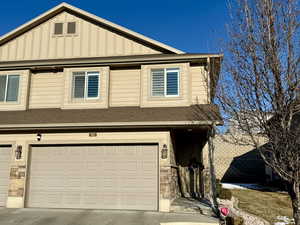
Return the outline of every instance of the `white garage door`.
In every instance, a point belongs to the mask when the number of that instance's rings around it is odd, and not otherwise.
[[[0,206],[5,206],[6,204],[7,196],[8,192],[9,176],[9,166],[11,154],[11,147],[8,147],[0,146]]]
[[[60,208],[112,209],[156,210],[157,210],[158,200],[158,152],[157,145],[104,145],[100,146],[38,146],[32,147],[31,154],[31,162],[30,177],[27,203],[27,207]]]

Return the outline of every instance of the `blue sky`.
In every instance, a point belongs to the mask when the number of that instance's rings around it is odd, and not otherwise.
[[[228,14],[225,0],[152,0],[150,1],[142,0],[66,0],[66,2],[101,17],[162,42],[186,52],[196,53],[221,52],[220,44],[222,40],[226,39],[225,25],[228,20]],[[10,0],[1,3],[0,26],[0,35],[4,34],[62,2],[58,0]]]

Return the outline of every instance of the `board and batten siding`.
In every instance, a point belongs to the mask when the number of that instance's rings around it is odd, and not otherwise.
[[[0,60],[3,61],[26,60],[51,59],[71,58],[90,57],[120,56],[127,55],[159,54],[160,52],[142,44],[113,32],[67,12],[63,12],[12,40],[0,47]],[[65,23],[70,22],[76,22],[76,34],[72,35],[53,36],[55,22],[61,22]],[[67,29],[65,25],[64,30]]]
[[[110,73],[110,106],[114,107],[125,106],[139,106],[140,102],[140,70],[138,69],[132,69],[128,70],[111,70]]]
[[[191,66],[190,69],[192,96],[192,104],[208,104],[209,102],[208,96],[207,81],[207,73],[205,70],[204,66]]]
[[[50,73],[40,73],[32,74],[31,79],[31,83],[30,87],[31,91],[29,99],[29,108],[33,109],[36,108],[60,108],[62,103],[63,95],[64,77],[62,72],[54,73],[48,72]]]

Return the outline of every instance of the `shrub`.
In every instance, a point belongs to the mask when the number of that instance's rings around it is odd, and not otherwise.
[[[222,185],[219,179],[217,179],[216,182],[216,187],[217,197],[223,199],[231,200],[232,196],[232,192],[228,189],[226,189],[222,188]]]
[[[222,188],[220,193],[219,198],[229,200],[231,200],[232,196],[232,192],[228,189],[224,189]]]
[[[216,179],[216,188],[217,196],[218,198],[220,194],[222,189],[222,185],[219,179]]]
[[[243,225],[244,223],[244,221],[242,217],[227,217],[226,220],[226,225]]]

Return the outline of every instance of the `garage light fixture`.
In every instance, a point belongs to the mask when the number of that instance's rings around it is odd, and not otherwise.
[[[20,145],[18,145],[15,151],[15,158],[18,160],[22,158],[22,146]]]
[[[161,158],[163,159],[167,159],[168,151],[167,145],[165,144],[164,144],[162,149],[161,152]]]
[[[43,134],[38,133],[37,136],[37,141],[41,141],[42,135]]]

